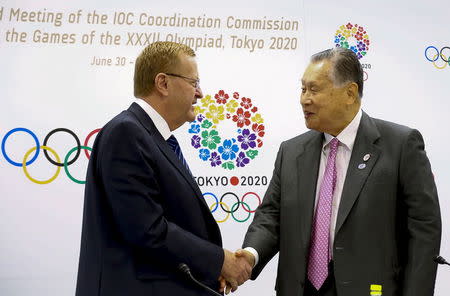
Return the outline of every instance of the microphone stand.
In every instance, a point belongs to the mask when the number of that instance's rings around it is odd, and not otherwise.
[[[180,263],[177,269],[189,277],[190,280],[199,286],[206,290],[212,294],[216,296],[223,296],[223,295],[215,291],[214,290],[195,279],[191,272],[189,267],[187,264],[183,263]]]
[[[435,262],[442,265],[450,265],[450,263],[446,261],[443,257],[438,255],[439,256],[437,256],[432,260]]]

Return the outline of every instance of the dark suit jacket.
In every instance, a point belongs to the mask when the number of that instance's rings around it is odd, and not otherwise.
[[[371,118],[363,112],[347,172],[338,213],[333,252],[334,272],[338,296],[370,295],[370,284],[379,284],[383,286],[383,296],[432,296],[437,268],[432,258],[439,253],[441,230],[441,220],[436,188],[428,159],[424,150],[423,138],[418,131],[392,123]],[[271,258],[279,251],[278,273],[276,283],[277,295],[302,295],[306,279],[311,230],[323,134],[315,131],[310,131],[281,144],[272,179],[261,205],[258,209],[245,237],[244,247],[253,247],[258,251],[260,259],[252,274],[254,280]],[[357,169],[366,154],[371,155],[364,169]]]
[[[97,136],[91,156],[87,174],[79,267],[76,296],[116,296],[185,295],[209,295],[186,281],[177,269],[179,263],[186,263],[190,268],[194,276],[214,289],[218,287],[218,279],[224,259],[220,231],[195,181],[157,130],[150,118],[138,104],[134,103],[128,109],[109,121]]]

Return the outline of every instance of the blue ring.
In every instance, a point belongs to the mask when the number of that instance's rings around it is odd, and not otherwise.
[[[24,128],[16,128],[11,130],[4,136],[4,137],[2,141],[2,145],[1,147],[2,153],[6,160],[11,164],[15,166],[22,167],[22,163],[19,163],[15,162],[8,157],[5,150],[5,145],[7,138],[11,135],[16,132],[22,131],[27,133],[31,135],[33,138],[36,144],[36,151],[34,156],[30,161],[26,162],[27,166],[34,162],[37,158],[39,154],[40,148],[39,140],[38,139],[34,133],[28,129]]]
[[[219,201],[216,195],[210,192],[205,192],[207,193],[203,193],[203,197],[207,196],[205,195],[210,195],[214,197],[216,201],[216,205],[214,209],[210,211],[212,212],[210,213],[214,213],[217,209],[219,205]]]
[[[434,46],[428,46],[425,50],[424,54],[427,60],[431,62],[433,62],[437,61],[440,55],[438,54],[440,54],[438,49]],[[434,48],[436,50],[437,54],[436,59],[432,60],[428,58],[427,53],[428,49],[431,49],[429,48]]]

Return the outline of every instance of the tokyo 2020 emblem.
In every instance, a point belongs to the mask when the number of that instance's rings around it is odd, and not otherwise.
[[[232,97],[223,90],[219,90],[214,96],[208,95],[201,99],[199,104],[195,107],[196,117],[195,121],[191,123],[188,132],[192,135],[191,140],[191,144],[198,152],[198,157],[203,161],[209,163],[211,167],[221,167],[227,170],[233,170],[239,167],[245,167],[258,156],[259,150],[263,145],[263,138],[265,134],[265,129],[264,120],[251,98],[247,97],[241,97],[238,92],[233,92]],[[227,121],[231,122],[235,129],[235,134],[229,137],[224,137],[220,127]]]
[[[360,26],[356,24],[347,23],[346,25],[341,25],[335,34],[334,41],[336,47],[341,47],[349,49],[353,51],[358,57],[360,59],[367,55],[369,48],[370,42],[369,37],[364,27]]]

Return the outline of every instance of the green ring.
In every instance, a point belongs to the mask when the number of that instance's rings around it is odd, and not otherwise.
[[[247,206],[250,209],[249,205],[246,203],[242,201],[238,201],[240,202],[236,202],[232,207],[230,211],[233,218],[236,222],[240,222],[241,223],[245,222],[250,218],[251,214],[252,213],[248,212],[248,217],[246,219],[242,220],[237,219],[234,215],[234,212],[233,212],[236,205],[237,205],[238,208],[239,204],[243,204]]]
[[[71,154],[77,150],[80,149],[85,149],[92,152],[92,148],[91,147],[83,146],[76,146],[68,152],[64,160],[64,169],[66,173],[67,176],[74,182],[80,184],[84,184],[87,182],[85,181],[81,181],[76,179],[72,176],[68,170],[68,160]]]

